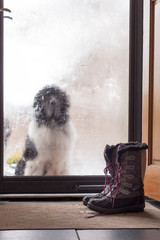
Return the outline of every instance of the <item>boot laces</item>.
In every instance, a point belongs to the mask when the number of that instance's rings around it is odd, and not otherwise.
[[[104,188],[102,196],[102,198],[105,194],[106,187],[108,184],[108,176],[107,171],[108,173],[108,170],[111,175],[111,178],[112,176],[111,172],[113,172],[108,168],[111,166],[112,162],[111,162],[108,164],[107,165],[104,170],[105,176],[105,181]],[[110,179],[112,180],[112,178]]]
[[[111,174],[110,188],[110,192],[111,196],[110,197],[112,200],[112,206],[110,210],[109,209],[108,214],[114,207],[115,200],[119,191],[119,187],[121,175],[120,173],[122,169],[120,165],[120,161],[119,163],[116,159],[117,168],[118,166],[117,172],[115,177],[113,177],[111,173],[112,171],[109,170],[109,166],[112,164],[110,163],[106,166],[104,170],[105,172],[105,182],[104,189],[102,197],[105,195],[105,191],[106,187],[108,184],[108,177],[107,173],[108,169],[110,174]],[[117,189],[117,190],[114,196],[114,198],[112,194],[113,190],[113,189]],[[113,185],[113,183],[116,179],[116,184]]]
[[[108,179],[107,172],[109,170],[109,174],[110,172],[112,179],[111,177],[110,185],[110,189],[111,197],[110,197],[112,200],[112,205],[110,209],[109,208],[108,212],[104,213],[99,213],[92,216],[87,216],[87,218],[93,218],[93,217],[105,215],[111,212],[114,207],[115,201],[116,198],[119,191],[119,187],[120,181],[121,176],[120,173],[122,169],[120,165],[120,161],[119,163],[116,159],[116,163],[118,167],[117,172],[115,177],[112,177],[111,171],[109,169],[109,166],[112,164],[110,163],[106,166],[104,170],[105,174],[105,183],[104,187],[103,196],[104,196],[107,183],[108,183]],[[112,190],[115,188],[117,188],[117,190],[113,198],[112,194]],[[112,184],[115,179],[117,182],[116,184],[112,185]]]
[[[112,182],[115,180],[118,182],[112,186],[110,183],[110,189],[112,202],[112,206],[110,210],[109,211],[109,212],[112,211],[112,210],[114,207],[115,200],[119,191],[119,187],[121,175],[120,173],[122,169],[120,165],[120,162],[116,161],[118,167],[116,176],[117,177],[113,178]],[[113,191],[111,190],[115,188],[116,189],[117,189],[114,195],[114,198],[112,194]]]

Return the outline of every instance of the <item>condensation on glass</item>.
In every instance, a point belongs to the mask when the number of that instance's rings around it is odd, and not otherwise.
[[[70,107],[69,114],[73,129],[72,148],[68,162],[67,172],[63,170],[63,164],[65,156],[65,151],[56,161],[55,168],[60,165],[61,171],[52,171],[49,175],[103,175],[103,171],[105,164],[103,153],[106,144],[112,145],[121,142],[126,142],[128,138],[128,70],[129,45],[128,41],[129,37],[129,0],[121,0],[110,1],[102,0],[30,0],[26,1],[22,0],[5,0],[4,5],[12,10],[12,14],[13,20],[5,19],[4,30],[4,149],[4,176],[14,176],[17,163],[23,156],[24,149],[30,123],[33,121],[33,100],[38,91],[46,86],[55,85],[67,92],[70,99]],[[42,162],[51,150],[49,150],[41,159],[37,164],[37,168],[41,167]],[[47,134],[39,139],[43,148],[46,141]],[[45,175],[46,168],[43,172],[38,175]],[[31,162],[35,163],[35,157]],[[39,158],[41,153],[37,152]],[[38,142],[34,142],[35,147]],[[61,131],[64,131],[62,126]]]

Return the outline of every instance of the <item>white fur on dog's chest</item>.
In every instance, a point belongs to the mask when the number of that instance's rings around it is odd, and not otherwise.
[[[38,152],[45,151],[55,151],[61,145],[65,144],[64,138],[65,136],[64,131],[62,127],[55,127],[52,129],[42,125],[42,126],[39,127],[37,123],[33,121],[30,123],[29,132],[29,137],[34,143]]]
[[[73,136],[73,128],[72,124],[68,123],[67,123],[62,127],[58,127],[56,126],[52,128],[48,128],[48,127],[42,125],[39,127],[37,123],[33,120],[30,124],[28,134],[30,139],[34,144],[38,153],[37,157],[31,161],[27,161],[27,166],[25,171],[25,175],[42,175],[44,171],[44,170],[48,169],[47,171],[47,175],[54,175],[61,174],[61,171],[65,173],[66,164],[68,164],[68,151],[70,151],[72,143],[71,139]]]

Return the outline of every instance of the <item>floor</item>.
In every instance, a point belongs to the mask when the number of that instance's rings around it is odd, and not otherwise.
[[[67,230],[63,229],[57,230],[35,230],[1,230],[0,233],[0,240],[37,240],[91,240],[123,240],[149,240],[153,239],[156,240],[160,240],[160,225],[158,229],[105,229],[101,230],[97,229],[92,230],[90,229],[86,230],[78,229],[71,229]],[[147,200],[152,204],[159,209],[160,209],[160,202],[158,202],[154,200]]]
[[[138,230],[134,229],[116,230],[78,230],[73,229],[69,230],[18,230],[4,231],[0,231],[0,240],[37,240],[89,240],[117,240],[115,239],[122,240],[152,240],[150,239],[159,240],[160,238],[160,229],[144,229]]]

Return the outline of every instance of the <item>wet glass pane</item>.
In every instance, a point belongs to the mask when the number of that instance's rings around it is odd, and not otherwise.
[[[115,144],[119,142],[126,142],[128,138],[128,69],[129,45],[128,41],[129,35],[129,0],[118,0],[112,1],[104,0],[10,0],[5,0],[4,5],[12,10],[13,20],[4,19],[4,105],[4,176],[25,175],[39,176],[62,175],[102,175],[105,164],[103,153],[106,144]]]

